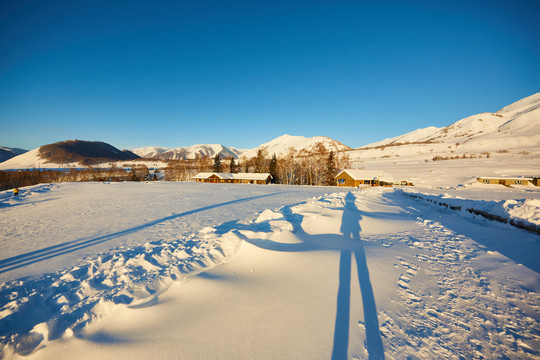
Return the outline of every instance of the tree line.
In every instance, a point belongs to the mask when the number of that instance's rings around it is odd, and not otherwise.
[[[132,166],[129,170],[117,167],[113,164],[108,168],[89,167],[80,169],[72,168],[64,170],[30,169],[24,170],[0,171],[0,190],[4,190],[45,183],[73,182],[96,181],[112,181],[116,182],[125,181],[144,181],[157,180],[157,175],[154,171],[153,175],[146,165],[141,164]]]
[[[346,152],[335,153],[326,149],[323,144],[319,143],[309,152],[300,152],[291,147],[286,155],[278,158],[275,154],[270,155],[264,150],[259,150],[256,156],[246,159],[222,158],[219,154],[214,157],[202,156],[195,159],[169,160],[163,171],[163,179],[167,181],[188,181],[199,172],[262,173],[271,173],[273,183],[291,185],[335,185],[335,176],[339,169],[350,168],[350,159]],[[129,169],[119,168],[112,162],[108,168],[90,167],[79,169],[72,168],[68,170],[43,170],[39,169],[10,171],[0,171],[0,190],[4,190],[43,183],[90,181],[149,181],[158,179],[157,170],[151,171],[145,164],[132,165]]]

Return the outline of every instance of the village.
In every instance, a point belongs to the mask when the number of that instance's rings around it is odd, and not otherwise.
[[[335,186],[360,188],[373,187],[414,186],[413,183],[405,179],[396,179],[389,174],[383,171],[350,169],[341,170],[335,177]],[[231,183],[254,184],[268,184],[272,183],[273,178],[270,173],[234,173],[212,172],[200,172],[192,178],[197,182],[214,183]],[[540,186],[540,176],[507,177],[501,176],[499,177],[477,177],[478,182],[485,184],[510,186],[515,185],[529,185]]]

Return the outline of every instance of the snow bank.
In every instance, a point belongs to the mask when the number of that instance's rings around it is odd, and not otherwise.
[[[483,216],[492,220],[496,220],[529,230],[540,233],[540,199],[528,199],[496,200],[476,200],[464,199],[454,195],[444,194],[435,195],[423,193],[419,191],[411,189],[400,189],[404,194],[411,197],[419,198],[432,203],[465,213],[469,213]]]
[[[24,279],[0,284],[0,355],[12,353],[27,355],[39,348],[46,342],[63,337],[69,337],[95,319],[104,315],[120,304],[138,307],[152,304],[163,291],[174,281],[182,281],[185,277],[197,274],[204,270],[225,262],[238,251],[242,241],[228,233],[217,235],[216,229],[208,227],[186,239],[182,239],[171,242],[155,241],[131,248],[122,248],[110,253],[106,253],[79,266],[33,279]]]

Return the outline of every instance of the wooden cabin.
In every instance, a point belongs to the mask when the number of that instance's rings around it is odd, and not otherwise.
[[[540,186],[539,180],[540,178],[534,177],[506,177],[488,176],[486,177],[478,177],[477,180],[484,184],[497,184],[506,186],[517,185],[531,185]]]
[[[384,172],[373,170],[365,170],[347,169],[342,171],[335,177],[337,186],[356,187],[366,187],[379,186],[392,187],[394,184],[401,185],[402,181],[397,182]],[[410,184],[405,181],[405,185]]]
[[[235,183],[258,184],[268,184],[272,180],[272,176],[268,173],[211,173],[201,172],[194,176],[193,179],[198,182],[221,183]]]

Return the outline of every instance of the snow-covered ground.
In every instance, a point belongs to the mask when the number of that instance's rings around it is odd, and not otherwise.
[[[479,185],[454,189],[418,188],[401,190],[154,182],[150,183],[88,183],[40,185],[23,190],[19,199],[6,192],[0,193],[0,332],[3,358],[48,359],[146,359],[150,358],[203,359],[209,358],[232,359],[379,359],[540,358],[540,245],[538,234],[440,206],[408,194],[473,204],[477,199],[493,205],[517,200],[513,206],[498,206],[503,215],[536,222],[538,194],[533,188],[512,189]]]

